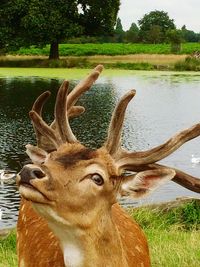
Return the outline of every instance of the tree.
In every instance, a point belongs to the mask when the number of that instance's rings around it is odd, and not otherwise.
[[[182,32],[181,30],[171,29],[173,30],[168,30],[166,34],[166,35],[168,39],[171,44],[171,52],[174,53],[179,53],[181,50],[181,42],[183,41],[182,36]]]
[[[6,2],[3,6],[5,14],[3,15],[4,29],[4,33],[6,30],[9,34],[7,37],[7,46],[12,47],[12,40],[16,41],[17,39],[16,47],[23,45],[27,46],[32,45],[42,46],[43,45],[50,44],[50,53],[49,58],[59,58],[58,49],[58,44],[62,41],[63,37],[69,37],[78,33],[80,33],[81,29],[80,25],[77,23],[78,19],[78,11],[76,1],[68,0],[54,0],[56,1],[48,0],[31,0],[27,1],[23,0],[11,0]],[[2,11],[2,5],[1,8]]]
[[[126,41],[132,43],[137,42],[138,40],[139,29],[137,25],[135,24],[137,23],[132,23],[128,31],[126,31]]]
[[[15,40],[15,47],[22,46],[28,46],[30,45],[43,46],[50,43],[50,53],[49,58],[52,59],[59,58],[59,54],[58,45],[65,39],[83,34],[88,35],[98,35],[104,32],[110,33],[114,29],[117,13],[119,9],[119,0],[112,0],[108,1],[100,0],[53,0],[11,0],[3,1],[0,6],[0,15],[2,14],[0,21],[4,27],[0,29],[0,37],[4,37],[7,35],[6,39],[0,43],[1,47],[11,47],[12,40]]]
[[[182,25],[181,32],[182,30],[182,35],[183,39],[187,42],[199,42],[200,40],[200,34],[196,33],[193,31],[187,29],[185,25],[183,27]]]
[[[44,1],[36,0],[30,0],[26,13],[22,18],[21,21],[22,26],[25,31],[25,35],[26,42],[33,44],[39,45],[50,44],[50,52],[49,59],[59,58],[58,45],[63,39],[63,37],[68,38],[77,34],[81,32],[81,28],[78,22],[78,15],[79,17],[77,6],[75,1],[71,0],[54,0],[56,1],[48,0],[42,0]]]
[[[115,29],[114,33],[115,31],[115,38],[116,42],[123,42],[125,32],[124,32],[120,18],[117,18],[117,20]]]
[[[148,33],[147,39],[149,43],[161,43],[163,38],[163,34],[160,26],[158,25],[152,25],[149,30]]]
[[[18,5],[15,5],[13,1],[2,0],[0,3],[0,26],[1,24],[0,31],[0,51],[2,52],[6,52],[9,50],[13,50],[18,48],[22,42],[22,38],[20,37],[19,32],[21,32],[20,25],[20,19],[23,13],[23,8],[19,9]]]
[[[170,19],[167,12],[156,10],[144,15],[144,17],[140,20],[138,21],[140,28],[140,37],[141,41],[146,42],[151,42],[149,41],[153,39],[149,37],[152,33],[152,32],[158,36],[158,31],[159,33],[159,39],[158,37],[159,42],[161,42],[165,41],[166,36],[166,32],[171,29],[175,29],[175,27],[173,19]]]

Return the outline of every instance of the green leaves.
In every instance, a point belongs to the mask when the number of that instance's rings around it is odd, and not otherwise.
[[[159,43],[163,42],[166,38],[166,32],[171,29],[175,29],[175,25],[174,24],[173,19],[170,19],[167,12],[156,10],[144,15],[142,19],[138,21],[140,28],[140,37],[141,41],[151,43]]]
[[[0,49],[9,50],[12,48],[16,49],[21,46],[55,44],[60,44],[63,40],[83,34],[93,36],[104,34],[109,34],[113,31],[116,20],[117,13],[119,9],[119,0],[111,0],[107,1],[103,0],[56,0],[10,0],[6,1],[2,0],[0,6],[0,21],[1,25],[0,32]]]

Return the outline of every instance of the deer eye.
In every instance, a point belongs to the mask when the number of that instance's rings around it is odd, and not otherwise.
[[[91,174],[91,179],[96,185],[100,186],[104,184],[104,181],[101,175],[97,174],[93,174],[92,176]]]

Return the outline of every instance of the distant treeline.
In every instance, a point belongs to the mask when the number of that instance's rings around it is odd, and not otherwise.
[[[118,18],[115,29],[113,34],[109,36],[105,35],[97,36],[94,37],[90,36],[81,36],[77,38],[72,38],[64,40],[67,43],[147,43],[152,44],[165,43],[169,43],[200,42],[200,33],[197,33],[191,30],[188,30],[184,24],[181,29],[176,29],[175,25],[165,16],[165,27],[167,22],[169,26],[165,29],[160,25],[158,20],[157,24],[147,23],[142,20],[138,21],[140,22],[139,27],[136,23],[132,23],[130,27],[127,31],[124,31],[120,18]],[[164,12],[156,11],[152,12],[151,17],[156,13],[163,15]],[[160,23],[163,21],[161,19]]]
[[[107,35],[92,37],[86,36],[82,36],[78,38],[72,38],[65,41],[68,43],[103,43],[107,42],[114,43],[114,42],[119,43],[149,43],[153,44],[158,43],[175,43],[177,44],[185,42],[200,42],[200,33],[196,33],[192,30],[188,30],[184,24],[181,29],[177,29],[174,23],[174,20],[169,18],[168,14],[163,11],[158,11],[156,10],[144,15],[142,19],[138,21],[138,26],[136,23],[132,23],[130,27],[127,31],[124,31],[120,18],[117,19],[114,31],[112,35]]]

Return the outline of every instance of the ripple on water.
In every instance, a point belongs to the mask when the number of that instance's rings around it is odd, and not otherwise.
[[[7,228],[14,227],[16,224],[20,199],[19,193],[15,184],[15,181],[7,181],[0,185],[0,208],[2,212],[2,217],[0,221],[0,229],[3,228]]]

